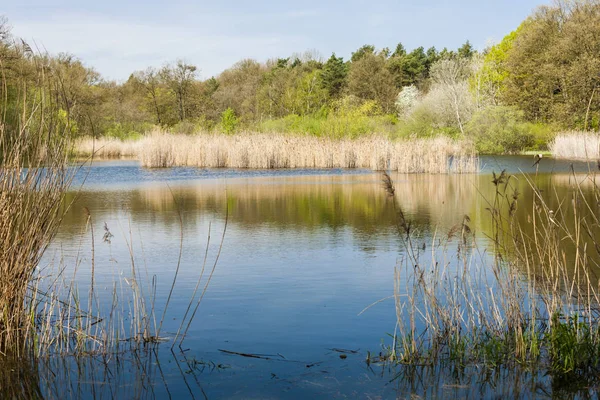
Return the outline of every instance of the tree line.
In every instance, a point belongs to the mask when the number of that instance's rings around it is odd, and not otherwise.
[[[393,49],[365,45],[355,50],[347,60],[335,54],[326,59],[312,52],[259,62],[251,59],[242,60],[215,77],[200,79],[200,67],[181,60],[166,65],[133,72],[125,82],[117,83],[106,79],[71,54],[51,56],[33,51],[25,42],[11,36],[7,19],[0,20],[0,61],[2,65],[5,97],[33,86],[41,67],[60,84],[47,89],[60,105],[60,109],[72,122],[71,130],[76,135],[127,137],[144,133],[155,125],[188,133],[200,130],[219,130],[230,133],[240,130],[269,130],[339,136],[372,133],[421,137],[441,134],[472,137],[482,152],[512,152],[544,146],[553,132],[562,129],[598,130],[600,118],[600,0],[564,0],[538,9],[498,44],[477,52],[468,41],[456,50],[419,47],[409,51],[400,43]]]

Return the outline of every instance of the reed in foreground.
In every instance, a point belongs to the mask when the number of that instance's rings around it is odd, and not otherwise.
[[[487,235],[493,246],[493,257],[479,247],[467,216],[446,234],[436,234],[429,243],[422,243],[411,229],[411,224],[398,204],[393,183],[387,173],[384,178],[385,186],[396,207],[398,233],[405,248],[404,257],[395,273],[396,331],[393,344],[383,358],[403,365],[399,377],[406,372],[405,367],[425,366],[438,368],[445,365],[463,371],[467,368],[496,370],[500,368],[526,368],[535,376],[549,376],[555,389],[581,390],[598,383],[600,368],[600,291],[598,275],[600,260],[598,237],[598,208],[599,192],[592,175],[593,201],[584,195],[580,180],[575,180],[571,199],[551,199],[537,189],[534,181],[525,175],[533,195],[532,204],[525,204],[525,210],[518,210],[520,195],[511,184],[512,178],[504,173],[493,177],[496,194],[488,203],[492,229]],[[529,224],[523,227],[514,216],[518,212],[527,212]]]
[[[96,147],[101,152],[122,156],[133,155],[139,159],[144,167],[157,168],[180,166],[187,166],[211,168],[246,168],[257,169],[302,168],[366,168],[374,170],[391,170],[406,173],[468,173],[477,172],[479,168],[479,161],[470,142],[452,140],[446,137],[392,141],[380,136],[374,135],[357,139],[334,139],[295,135],[247,133],[232,135],[202,133],[195,135],[176,135],[156,130],[136,144],[116,141],[103,146],[111,151],[103,150],[102,144]],[[83,140],[77,146],[76,154],[91,154],[90,140]]]
[[[95,282],[94,231],[90,228],[92,241],[90,273],[92,282],[86,288],[87,295],[81,297],[75,275],[82,265],[80,260],[75,261],[73,274],[69,277],[65,272],[68,266],[60,265],[54,270],[45,269],[40,263],[45,252],[58,231],[59,225],[72,204],[73,196],[67,198],[66,193],[78,168],[68,166],[68,157],[71,146],[72,122],[62,103],[61,78],[52,74],[58,74],[43,56],[32,55],[28,49],[28,79],[5,80],[5,75],[16,72],[0,63],[0,178],[0,357],[23,359],[32,357],[36,359],[53,355],[102,355],[120,353],[124,342],[132,344],[131,351],[142,345],[161,342],[162,326],[177,279],[181,257],[177,260],[177,270],[171,284],[171,292],[164,305],[158,324],[154,313],[155,301],[154,291],[156,280],[144,286],[132,247],[129,248],[131,258],[130,273],[124,281],[116,280],[104,297],[110,304],[101,304]],[[205,258],[198,282],[182,324],[173,341],[173,346],[183,342],[216,267],[216,259],[211,269]],[[87,230],[92,224],[92,217],[87,210],[88,223]],[[9,51],[22,51],[16,46]]]
[[[72,177],[72,170],[67,169],[67,152],[70,128],[69,118],[60,118],[59,106],[51,95],[55,88],[45,75],[45,66],[35,64],[35,80],[32,88],[25,79],[13,88],[4,82],[0,86],[0,98],[3,98],[0,127],[0,353],[22,354],[25,350],[24,345],[36,331],[34,302],[28,295],[40,258],[56,232],[64,211],[61,204]],[[4,76],[5,72],[0,64],[0,75]]]
[[[590,132],[567,132],[558,134],[549,147],[552,154],[557,158],[576,159],[596,161],[600,159],[600,136],[598,133]]]

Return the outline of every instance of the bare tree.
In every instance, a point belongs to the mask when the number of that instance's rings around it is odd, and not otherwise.
[[[166,83],[176,96],[178,105],[180,122],[186,118],[186,100],[195,79],[198,68],[179,59],[174,66],[168,65],[161,70],[161,75]]]
[[[434,85],[451,104],[457,123],[462,134],[464,134],[464,122],[463,113],[471,108],[472,100],[468,88],[468,80],[471,70],[471,64],[470,60],[463,58],[450,58],[440,60],[433,65],[430,72]]]
[[[0,41],[5,42],[3,41],[7,41],[10,37],[10,32],[11,28],[6,17],[2,15],[0,15]]]

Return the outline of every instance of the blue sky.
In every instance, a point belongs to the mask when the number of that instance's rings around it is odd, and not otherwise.
[[[326,59],[333,52],[346,58],[362,44],[374,44],[377,48],[394,47],[401,41],[408,50],[417,47],[456,48],[469,39],[478,49],[492,41],[496,42],[520,24],[538,5],[548,4],[550,0],[464,0],[384,1],[370,0],[322,1],[310,0],[291,2],[270,0],[266,1],[208,1],[174,0],[169,2],[153,0],[54,1],[42,0],[4,0],[10,4],[0,5],[0,14],[8,18],[14,34],[53,53],[64,52],[72,53],[110,79],[125,80],[133,71],[163,64],[180,58],[199,66],[201,79],[216,75],[243,58],[252,58],[262,61],[275,57],[285,57],[308,50],[315,50]]]

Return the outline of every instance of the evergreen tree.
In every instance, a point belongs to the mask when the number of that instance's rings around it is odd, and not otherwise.
[[[440,55],[435,47],[432,47],[427,50],[426,54],[427,58],[426,64],[427,74],[428,75],[430,67],[436,62],[440,59]]]
[[[438,55],[439,59],[447,59],[454,58],[456,55],[454,51],[450,50],[448,50],[445,46],[439,53]]]
[[[394,52],[393,51],[392,57],[401,57],[406,55],[406,51],[405,48],[402,43],[398,43]]]
[[[427,76],[428,64],[428,58],[423,47],[420,47],[415,49],[404,57],[404,61],[402,67],[404,78],[403,86],[415,85],[419,86]]]
[[[336,57],[334,52],[324,66],[321,77],[321,85],[326,90],[331,98],[338,98],[346,84],[347,69],[342,57]]]
[[[473,47],[469,41],[467,39],[467,42],[461,46],[458,50],[458,55],[460,58],[464,58],[468,59],[472,58],[475,53],[475,51]]]
[[[358,61],[364,57],[368,55],[376,54],[375,53],[375,46],[371,45],[364,45],[361,47],[356,51],[352,53],[351,57],[351,61],[354,62]]]

